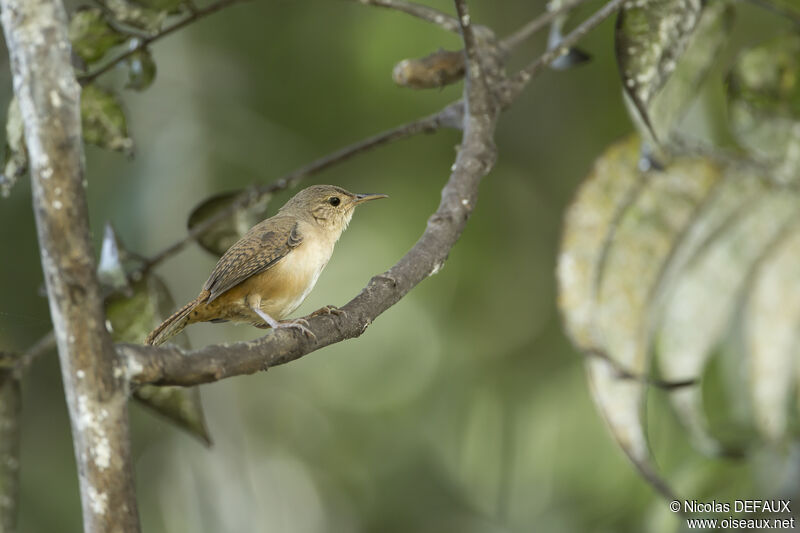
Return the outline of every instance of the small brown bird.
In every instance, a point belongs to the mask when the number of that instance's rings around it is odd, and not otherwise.
[[[302,190],[289,200],[276,214],[253,227],[222,256],[196,299],[188,303],[151,332],[145,340],[145,344],[158,345],[181,332],[188,324],[209,321],[213,322],[236,321],[248,322],[258,327],[295,328],[313,337],[304,320],[278,322],[295,310],[309,294],[332,254],[334,246],[349,223],[356,206],[367,201],[388,197],[382,194],[353,194],[339,187],[328,185],[315,185]]]

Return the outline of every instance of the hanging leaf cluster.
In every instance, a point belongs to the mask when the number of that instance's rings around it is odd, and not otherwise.
[[[606,149],[579,190],[566,215],[558,266],[559,304],[569,336],[585,356],[593,398],[617,442],[642,473],[663,493],[673,495],[650,452],[644,406],[648,390],[654,383],[662,387],[698,450],[713,456],[745,454],[767,443],[781,443],[796,437],[800,404],[800,362],[798,358],[800,311],[800,189],[800,35],[792,30],[737,53],[725,76],[731,135],[741,143],[735,152],[680,141],[678,125],[725,48],[734,12],[731,3],[688,0],[648,0],[627,4],[619,14],[616,30],[616,51],[623,90],[641,137],[631,135]],[[706,405],[721,379],[739,403]],[[642,153],[659,152],[659,167],[642,166]]]

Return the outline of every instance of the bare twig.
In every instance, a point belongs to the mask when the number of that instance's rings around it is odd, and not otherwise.
[[[460,31],[458,21],[452,16],[430,7],[402,0],[354,0],[362,4],[392,9],[408,14],[439,26],[447,31],[456,32]]]
[[[781,16],[787,19],[796,25],[800,25],[800,11],[770,0],[748,0],[753,4],[758,6],[779,16]]]
[[[564,38],[558,46],[546,52],[517,73],[509,82],[509,91],[507,98],[513,101],[535,75],[545,68],[558,58],[568,53],[570,48],[607,18],[616,13],[626,0],[611,0],[567,35]]]
[[[106,329],[101,294],[95,274],[94,256],[89,236],[88,212],[83,182],[83,157],[81,137],[80,91],[71,63],[66,14],[59,0],[0,0],[3,26],[11,61],[15,92],[21,110],[30,162],[34,210],[50,309],[60,356],[64,387],[71,419],[86,533],[137,533],[139,528],[129,449],[127,410],[128,383]]]
[[[189,14],[181,20],[163,29],[154,35],[140,38],[138,44],[114,58],[104,65],[93,72],[87,74],[78,78],[79,84],[84,85],[89,84],[98,77],[112,69],[116,65],[124,61],[135,54],[145,49],[153,43],[182,28],[232,5],[246,0],[219,0],[203,8],[190,9]]]
[[[565,2],[560,8],[553,10],[549,10],[537,17],[533,19],[512,34],[503,39],[500,44],[503,49],[508,53],[517,47],[537,32],[545,28],[556,18],[560,15],[573,9],[586,2],[588,0],[573,0],[570,2]]]
[[[34,343],[16,362],[15,371],[20,377],[30,366],[35,359],[44,354],[56,348],[56,340],[54,332],[51,330]]]

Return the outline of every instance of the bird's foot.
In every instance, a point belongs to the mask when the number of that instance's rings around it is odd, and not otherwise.
[[[252,307],[253,311],[263,319],[268,326],[263,327],[270,327],[274,329],[298,329],[305,335],[316,340],[316,336],[309,328],[309,324],[306,320],[301,318],[282,322],[279,322],[263,311],[259,307]]]
[[[292,320],[276,323],[278,324],[272,327],[275,329],[296,329],[300,331],[308,337],[316,340],[316,336],[309,328],[309,323],[305,319],[300,318]]]
[[[347,317],[347,312],[333,305],[327,305],[310,314],[309,317],[310,318],[323,315],[331,315],[342,316]]]

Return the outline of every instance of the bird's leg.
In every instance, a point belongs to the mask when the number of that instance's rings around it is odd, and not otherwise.
[[[280,322],[276,320],[257,306],[254,305],[250,308],[267,323],[271,327],[276,330],[279,329],[298,329],[308,337],[316,339],[316,335],[308,328],[308,322],[302,319],[297,319],[292,321]]]
[[[347,312],[333,305],[327,305],[310,314],[307,318],[311,318],[322,315],[326,315],[347,316]]]

